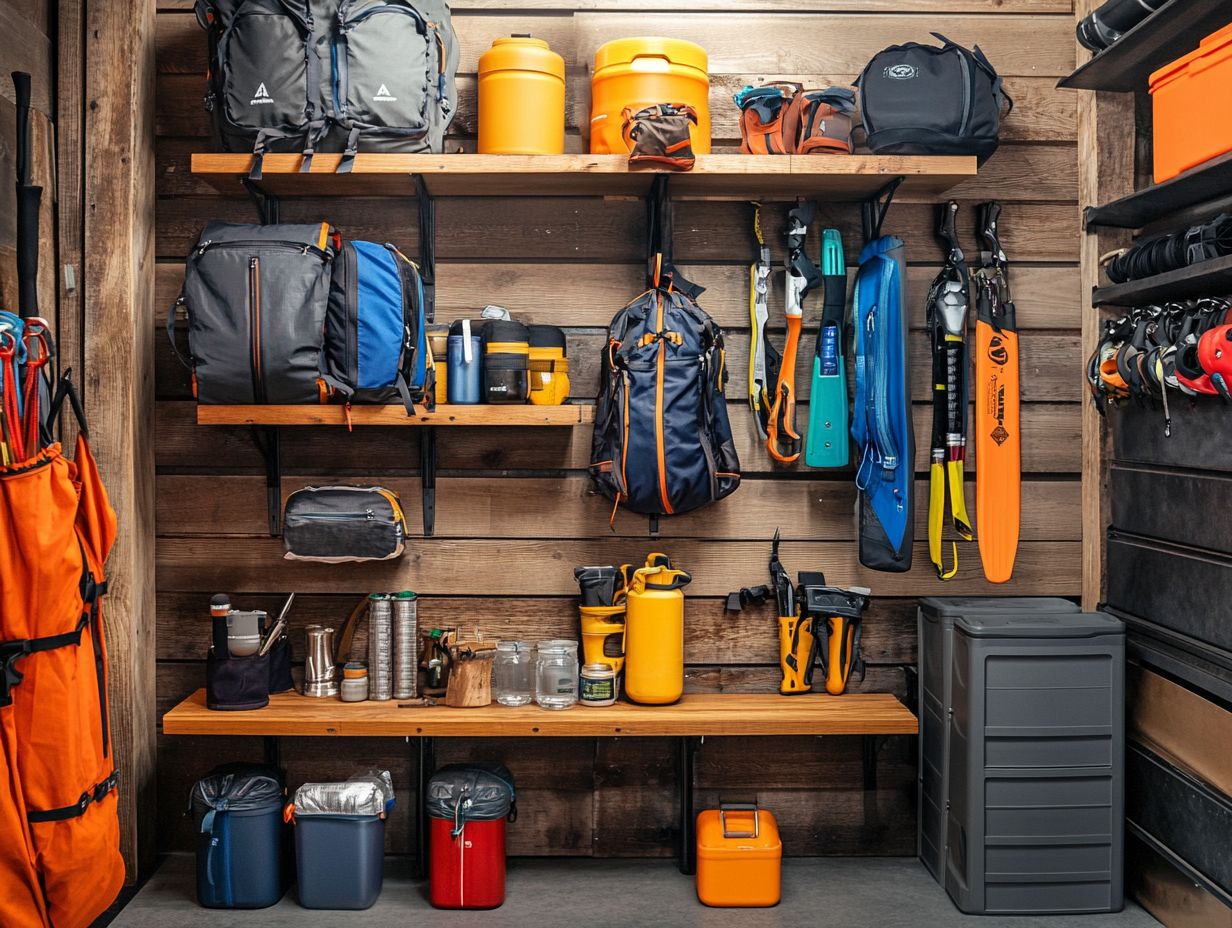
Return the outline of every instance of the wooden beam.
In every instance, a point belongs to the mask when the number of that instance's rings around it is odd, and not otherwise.
[[[84,255],[82,281],[87,314],[85,381],[93,447],[119,519],[120,532],[108,563],[108,635],[112,728],[119,768],[124,772],[120,788],[121,839],[130,883],[149,870],[154,861],[155,755],[156,748],[153,550],[154,507],[152,346],[147,334],[154,280],[154,6],[144,0],[94,0],[86,6],[85,82],[86,94]]]
[[[689,695],[668,706],[639,706],[626,703],[561,712],[548,711],[534,705],[512,708],[494,704],[484,708],[452,709],[443,706],[400,708],[397,701],[345,704],[336,699],[315,699],[294,693],[273,695],[267,708],[240,713],[215,712],[205,708],[205,690],[199,690],[163,717],[163,731],[167,734],[200,735],[510,737],[631,737],[668,736],[917,734],[917,718],[892,695],[870,693],[839,696],[747,694]]]
[[[348,414],[346,407],[334,405],[252,405],[230,406],[200,404],[197,408],[198,425],[345,426],[480,426],[499,427],[570,426],[594,422],[594,406],[478,405],[442,405],[431,411],[419,410],[412,416],[401,406],[351,406]]]
[[[1078,116],[1080,164],[1078,222],[1084,206],[1102,204],[1131,192],[1134,174],[1134,115],[1133,96],[1128,94],[1080,92]],[[1104,534],[1109,523],[1106,469],[1108,438],[1102,417],[1091,403],[1082,404],[1082,522],[1085,530],[1082,551],[1082,588],[1084,609],[1094,609],[1104,598]],[[1103,229],[1089,231],[1081,238],[1081,291],[1085,296],[1101,283],[1100,255],[1124,243],[1125,234]],[[1081,313],[1082,358],[1089,357],[1098,344],[1102,322],[1101,313],[1088,309]],[[1098,5],[1097,0],[1078,0],[1076,14],[1080,19]]]
[[[84,0],[59,0],[57,11],[57,52],[58,56],[56,109],[57,223],[56,234],[57,254],[46,258],[53,268],[58,296],[57,345],[60,371],[70,367],[78,372],[84,370],[84,347],[83,343],[84,307],[82,286],[84,234],[84,95],[85,71]],[[61,438],[66,447],[71,447],[76,435],[77,422],[71,417],[63,417]]]

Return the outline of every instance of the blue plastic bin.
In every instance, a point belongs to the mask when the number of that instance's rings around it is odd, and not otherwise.
[[[285,890],[283,852],[285,829],[283,818],[283,786],[275,771],[266,768],[235,765],[218,769],[194,785],[190,800],[192,814],[197,834],[197,899],[200,906],[214,908],[265,908],[278,902]]]

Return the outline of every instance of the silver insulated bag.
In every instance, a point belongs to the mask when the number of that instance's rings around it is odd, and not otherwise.
[[[442,152],[445,133],[458,107],[455,79],[459,52],[446,0],[196,0],[197,21],[207,30],[209,65],[204,103],[212,118],[217,144],[225,151],[251,152],[256,156],[250,177],[259,179],[265,152],[301,152],[305,171],[315,152],[344,152],[340,172],[348,171],[357,151]]]
[[[319,376],[333,255],[340,239],[327,223],[258,225],[211,223],[205,228],[199,243],[187,259],[182,293],[168,316],[168,336],[180,359],[191,368],[197,401],[208,404],[299,404],[320,402]],[[177,346],[174,327],[181,305],[187,312],[189,357],[185,357]]]

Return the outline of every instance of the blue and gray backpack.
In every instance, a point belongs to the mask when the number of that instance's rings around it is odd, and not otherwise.
[[[320,376],[329,394],[339,394],[347,402],[373,404],[400,400],[410,413],[416,404],[434,406],[434,377],[426,341],[426,315],[423,282],[418,267],[390,244],[356,241],[346,243],[333,263]]]

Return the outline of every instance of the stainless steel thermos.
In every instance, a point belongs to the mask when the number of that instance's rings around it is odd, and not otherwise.
[[[305,631],[307,644],[304,683],[304,696],[327,697],[337,696],[339,691],[333,653],[333,643],[334,629],[316,625],[309,625]]]

